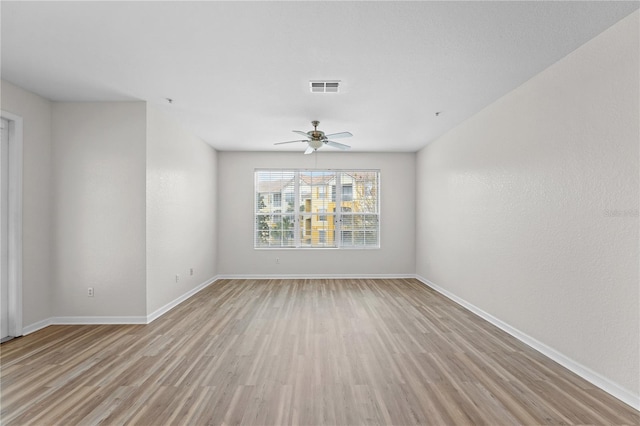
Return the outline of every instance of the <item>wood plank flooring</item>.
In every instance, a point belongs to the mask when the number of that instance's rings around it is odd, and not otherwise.
[[[411,279],[311,279],[303,280],[220,280],[149,325],[52,326],[0,346],[0,420],[3,425],[181,424],[186,425],[225,424],[269,425],[415,425],[571,425],[640,425],[639,413],[415,280]]]

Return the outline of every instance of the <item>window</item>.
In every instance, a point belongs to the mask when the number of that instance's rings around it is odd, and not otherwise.
[[[310,248],[321,247],[344,248],[379,248],[380,223],[379,218],[379,170],[255,170],[254,248]],[[281,204],[284,197],[285,205]]]

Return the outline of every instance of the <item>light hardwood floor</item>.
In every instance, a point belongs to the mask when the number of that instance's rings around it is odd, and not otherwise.
[[[332,425],[388,424],[401,425],[439,425],[640,424],[639,413],[413,279],[364,280],[348,279],[333,280],[310,279],[304,280],[220,280],[147,326],[53,326],[1,345],[1,422],[7,425],[137,424],[148,425],[179,424]]]

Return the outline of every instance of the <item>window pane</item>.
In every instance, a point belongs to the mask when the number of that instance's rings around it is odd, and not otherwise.
[[[354,225],[354,216],[352,215],[343,215],[341,220],[342,228],[342,229],[346,229],[348,230],[353,229]]]
[[[336,245],[333,239],[333,231],[335,227],[333,215],[324,215],[328,220],[321,220],[321,215],[311,215],[311,242],[312,246],[320,246],[324,247]]]
[[[256,222],[255,231],[256,229],[255,238],[255,245],[262,247],[269,246],[269,235],[270,225],[269,227],[270,220],[270,216],[266,215],[256,215]]]
[[[379,245],[378,232],[377,228],[373,230],[369,230],[365,231],[365,244],[368,245],[375,245],[375,246]]]
[[[352,247],[353,245],[353,232],[351,231],[341,231],[341,245],[345,247]]]
[[[288,170],[267,170],[265,171],[257,171],[255,174],[255,185],[256,213],[273,212],[283,212],[282,206],[283,193],[286,201],[286,194],[293,194],[294,188],[294,180],[295,172]],[[284,211],[289,211],[290,206],[286,205]]]
[[[353,232],[354,240],[354,245],[356,246],[360,246],[364,245],[364,231],[355,231]]]
[[[353,199],[353,187],[350,183],[349,185],[343,185],[342,188],[342,200],[345,201],[352,201]]]
[[[294,238],[294,218],[290,215],[274,215],[270,228],[270,245],[275,246],[280,246],[284,247],[293,246],[295,241]]]
[[[378,179],[379,173],[374,171],[351,171],[341,173],[341,180],[343,192],[342,201],[343,207],[351,207],[354,212],[365,212],[378,213]]]

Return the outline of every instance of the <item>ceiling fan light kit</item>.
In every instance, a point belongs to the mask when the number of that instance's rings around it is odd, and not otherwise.
[[[308,147],[303,154],[311,154],[323,146],[326,145],[343,150],[347,150],[351,148],[349,145],[343,144],[330,140],[329,138],[335,139],[354,136],[349,132],[341,132],[326,135],[323,131],[317,130],[317,126],[321,123],[315,119],[311,123],[315,129],[307,132],[296,130],[292,131],[307,138],[302,140],[289,141],[276,143],[273,145],[290,144],[288,143],[307,142]]]

